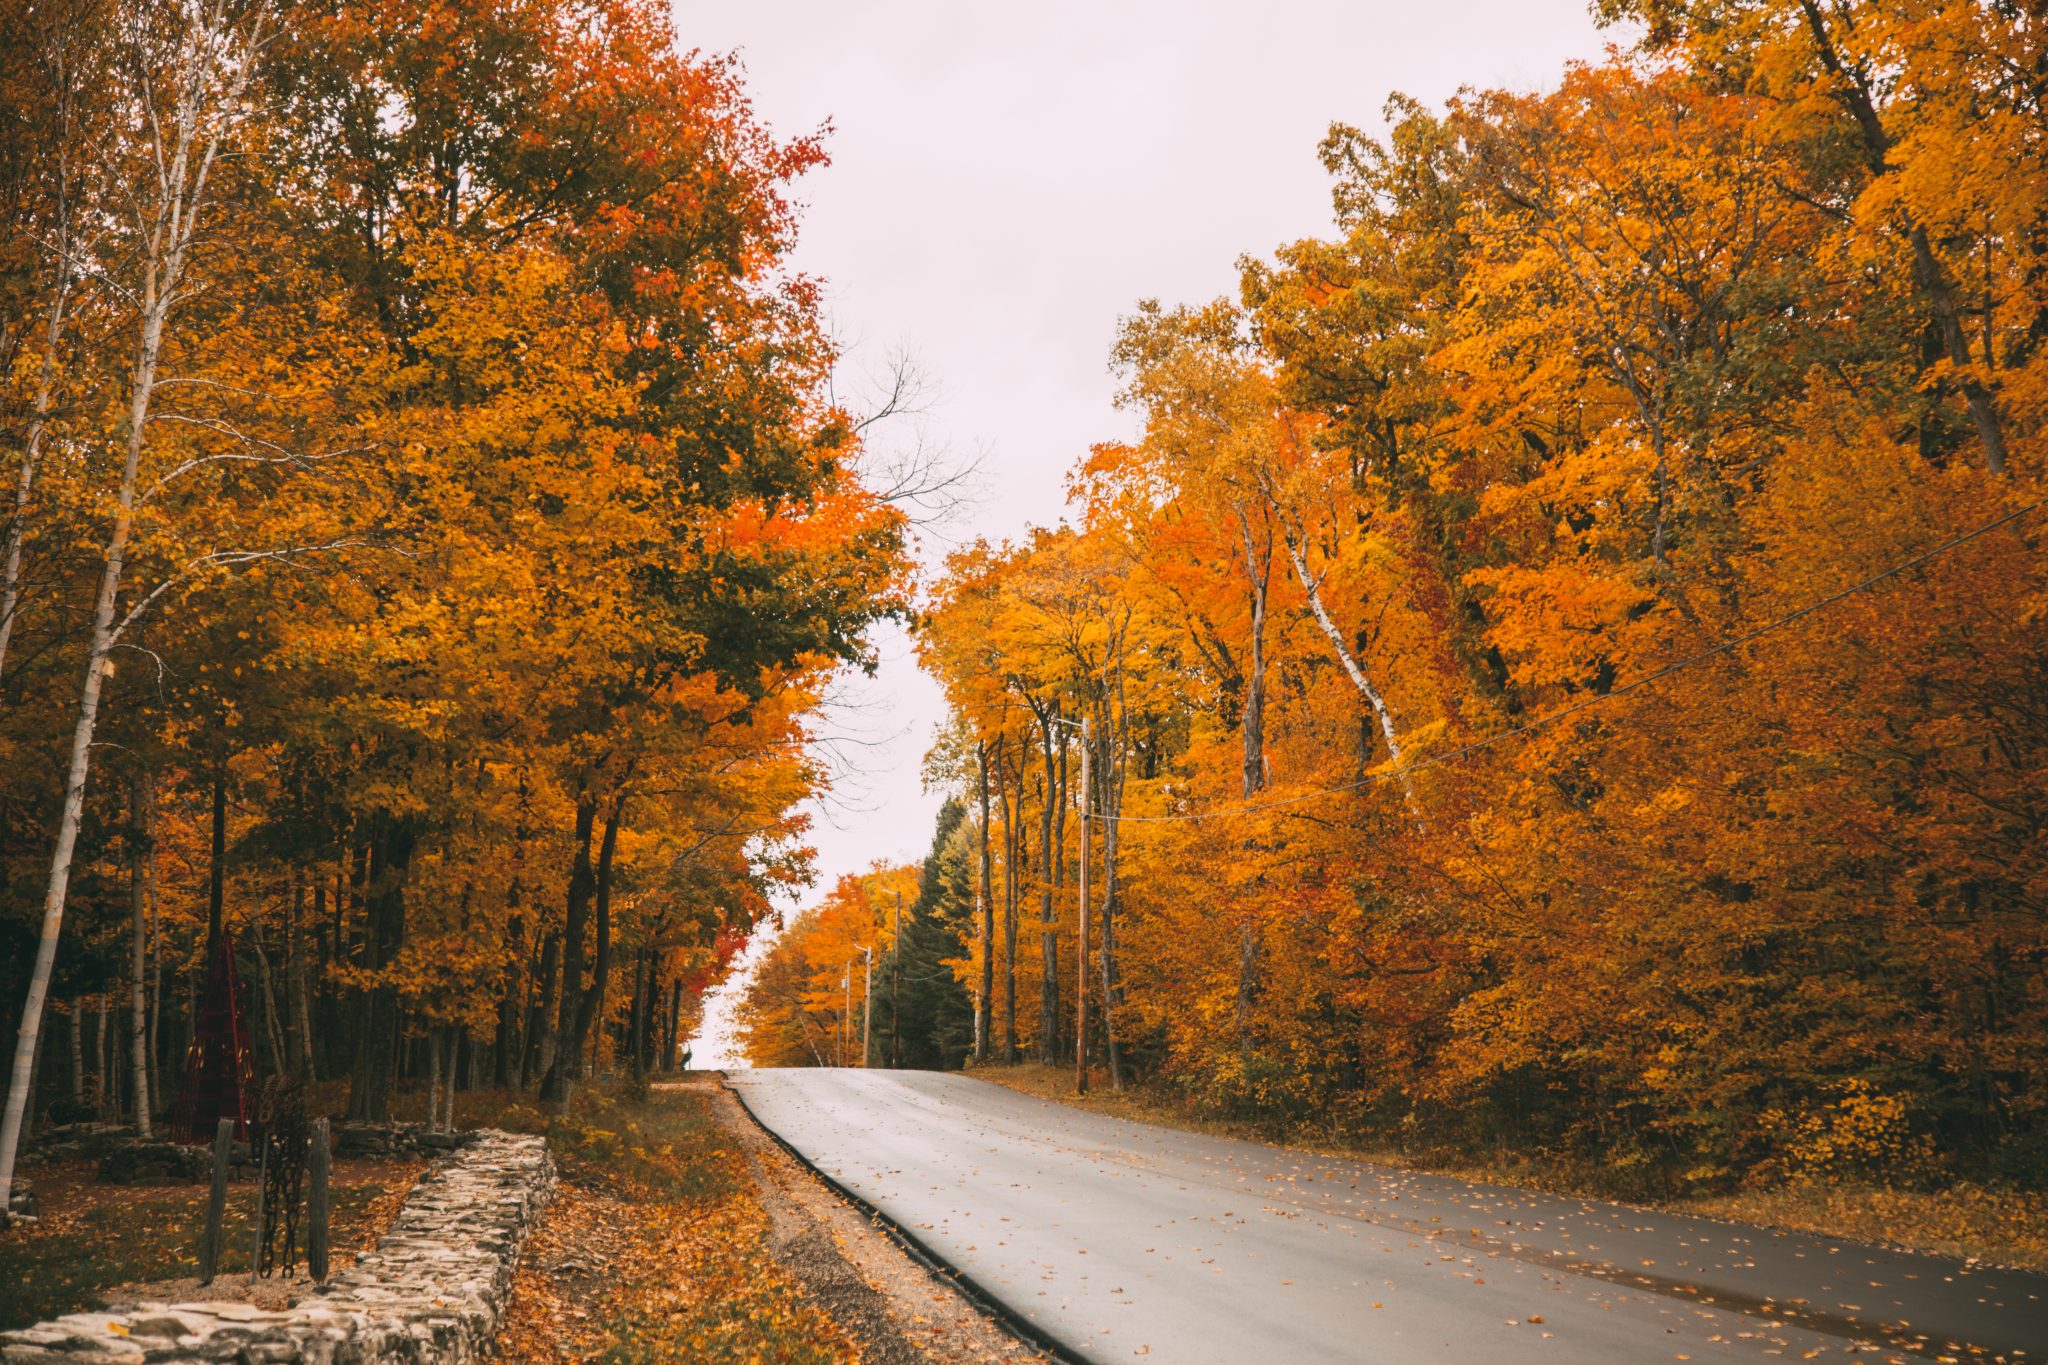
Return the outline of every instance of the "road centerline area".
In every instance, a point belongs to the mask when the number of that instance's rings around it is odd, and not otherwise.
[[[1503,1189],[1114,1119],[1032,1098],[970,1077],[946,1073],[792,1069],[730,1072],[728,1082],[755,1117],[828,1178],[873,1207],[1034,1331],[1082,1360],[1466,1362],[1518,1354],[1586,1362],[1826,1357],[2041,1360],[2048,1340],[2048,1277],[1605,1203]]]

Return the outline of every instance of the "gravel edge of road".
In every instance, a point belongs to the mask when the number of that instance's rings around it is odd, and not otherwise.
[[[773,1253],[805,1284],[876,1365],[1003,1365],[1086,1364],[1015,1314],[874,1207],[823,1172],[760,1121],[720,1073],[715,1112],[744,1145],[775,1228]]]

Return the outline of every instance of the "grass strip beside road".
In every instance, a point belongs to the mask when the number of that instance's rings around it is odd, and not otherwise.
[[[612,1085],[581,1087],[565,1116],[548,1117],[523,1096],[463,1095],[463,1120],[547,1134],[561,1170],[561,1188],[524,1251],[499,1345],[501,1358],[542,1365],[599,1360],[615,1365],[690,1361],[710,1365],[856,1365],[859,1350],[768,1249],[769,1222],[745,1154],[713,1116],[715,1076],[699,1082],[662,1086],[638,1098]]]

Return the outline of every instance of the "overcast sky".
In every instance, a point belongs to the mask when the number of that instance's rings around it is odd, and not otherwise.
[[[1118,317],[1143,297],[1196,302],[1233,289],[1236,258],[1328,229],[1331,204],[1315,147],[1333,120],[1378,130],[1385,98],[1399,90],[1436,105],[1463,85],[1544,88],[1573,59],[1596,59],[1613,36],[1595,29],[1583,0],[1263,0],[1119,0],[998,5],[959,0],[677,0],[683,45],[740,55],[757,113],[781,135],[803,135],[829,122],[831,166],[801,182],[802,226],[795,267],[826,280],[830,323],[849,351],[842,394],[901,347],[915,354],[936,385],[924,434],[963,453],[985,452],[980,507],[944,538],[1007,537],[1062,517],[1064,472],[1090,444],[1130,433],[1129,417],[1114,410],[1106,359]],[[899,633],[886,633],[879,677],[848,681],[829,725],[844,773],[815,830],[821,889],[874,860],[922,857],[939,799],[921,790],[920,766],[944,707]],[[923,552],[936,563],[947,545],[927,535]],[[912,439],[905,423],[881,441]]]

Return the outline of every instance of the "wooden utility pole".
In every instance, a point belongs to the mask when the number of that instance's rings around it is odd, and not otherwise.
[[[863,1025],[862,1036],[862,1069],[871,1068],[872,1018],[872,986],[873,946],[863,946],[861,950],[865,958],[864,973]]]
[[[978,740],[976,748],[980,814],[979,829],[979,880],[976,902],[981,961],[980,981],[975,1003],[974,1038],[974,1057],[978,1063],[988,1059],[990,1023],[993,1007],[994,910],[991,893],[992,877],[992,858],[989,839],[991,811],[986,742]]]
[[[895,900],[895,934],[891,963],[891,1019],[889,1064],[892,1070],[900,1066],[900,963],[903,946],[902,929],[902,896],[899,889],[893,892]]]
[[[1080,840],[1078,879],[1076,1078],[1077,1094],[1087,1092],[1089,903],[1088,881],[1089,827],[1091,808],[1090,774],[1092,742],[1092,717],[1084,714],[1082,721]]]

